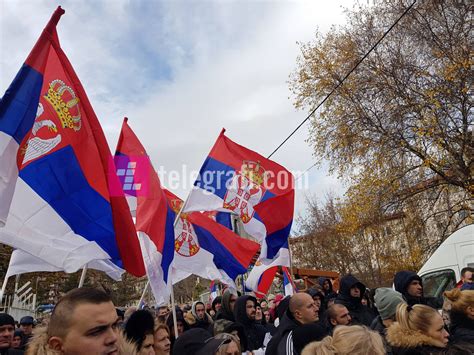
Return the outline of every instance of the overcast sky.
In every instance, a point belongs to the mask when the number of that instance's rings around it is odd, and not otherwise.
[[[181,179],[184,165],[188,172],[199,169],[221,129],[225,127],[229,138],[266,156],[306,117],[307,112],[294,110],[287,83],[289,74],[295,69],[299,48],[296,41],[304,42],[312,39],[316,29],[327,31],[330,26],[344,22],[343,7],[352,7],[353,0],[307,1],[141,1],[100,0],[82,1],[0,0],[0,96],[7,89],[58,4],[66,10],[57,27],[62,47],[80,78],[105,132],[113,153],[123,118],[129,116],[129,123],[146,148],[156,168],[162,167],[167,172],[178,171]],[[303,172],[314,163],[311,148],[307,145],[308,127],[304,126],[271,158],[291,170]],[[308,189],[297,189],[295,217],[304,213],[306,196],[312,195],[322,199],[328,191],[343,194],[342,184],[324,168],[313,168],[308,174]],[[184,199],[191,186],[188,176],[186,183],[180,182],[173,191]],[[170,187],[169,173],[161,183]]]

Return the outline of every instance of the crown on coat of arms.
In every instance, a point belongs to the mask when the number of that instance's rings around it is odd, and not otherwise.
[[[183,204],[183,203],[184,202],[179,199],[172,199],[170,202],[171,207],[176,214],[178,214],[180,211]],[[187,218],[187,213],[185,213],[181,212],[180,217],[180,218],[185,219]]]
[[[241,174],[246,177],[250,180],[259,185],[263,184],[265,180],[265,170],[260,164],[260,162],[248,161],[243,161],[243,163],[241,169]]]
[[[63,128],[70,128],[78,132],[81,128],[81,117],[78,102],[79,104],[79,98],[77,98],[73,89],[65,84],[62,80],[56,79],[50,83],[48,91],[44,97],[52,106],[56,112],[61,122]]]

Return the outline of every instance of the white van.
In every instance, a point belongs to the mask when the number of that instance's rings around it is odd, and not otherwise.
[[[442,295],[445,290],[452,289],[460,279],[460,275],[461,269],[467,266],[474,267],[474,224],[470,224],[456,231],[445,240],[432,255],[418,272],[423,281],[424,297],[437,297]]]

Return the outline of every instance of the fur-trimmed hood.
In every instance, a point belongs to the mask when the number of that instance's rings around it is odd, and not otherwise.
[[[34,329],[33,336],[29,342],[25,355],[62,355],[62,353],[52,349],[48,346],[48,342],[47,327],[39,327]],[[138,353],[134,344],[126,339],[122,332],[119,332],[118,337],[117,343],[118,351],[120,355],[137,355]]]
[[[386,338],[389,344],[395,347],[404,348],[414,348],[424,346],[431,346],[440,348],[444,348],[445,344],[439,340],[433,338],[419,331],[410,330],[402,328],[398,322],[394,322],[387,330]]]

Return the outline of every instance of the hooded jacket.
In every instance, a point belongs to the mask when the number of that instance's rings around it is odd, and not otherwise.
[[[331,280],[330,278],[319,277],[318,282],[322,289],[322,291],[324,294],[326,300],[326,304],[329,299],[333,299],[337,297],[337,293],[335,292],[334,292]],[[326,280],[329,282],[329,286],[330,286],[329,290],[327,292],[324,288],[324,284]]]
[[[256,298],[250,295],[246,295],[238,298],[235,304],[234,313],[235,321],[243,325],[245,329],[246,333],[247,342],[248,350],[250,351],[258,349],[262,347],[266,332],[267,332],[265,327],[261,325],[256,323],[255,319],[251,319],[247,316],[246,307],[247,301],[249,300],[253,301],[256,306],[257,303]]]
[[[366,306],[362,305],[361,301],[366,289],[365,285],[360,282],[357,278],[350,274],[341,278],[340,283],[340,288],[339,293],[335,301],[336,304],[341,304],[345,306],[348,310],[351,316],[352,320],[352,324],[356,324],[363,325],[369,327],[376,315]],[[350,293],[351,288],[358,286],[360,293],[360,297],[352,297]]]
[[[202,304],[204,307],[204,303],[200,301],[195,301],[192,305],[191,312],[187,314],[185,318],[189,324],[190,328],[201,328],[206,330],[212,333],[213,324],[213,320],[207,312],[204,312],[204,319],[199,319],[196,312],[196,308],[198,304]]]
[[[410,283],[414,280],[418,280],[422,285],[422,278],[412,271],[400,271],[395,275],[394,282],[395,290],[401,293],[407,302],[408,305],[412,306],[415,304],[422,304],[427,305],[433,308],[438,309],[442,308],[443,302],[443,298],[425,297],[423,296],[419,297],[415,297],[408,294],[407,290]]]
[[[223,295],[222,298],[221,308],[220,309],[217,313],[215,317],[216,321],[218,319],[224,319],[228,320],[232,322],[235,322],[234,314],[233,313],[230,306],[230,299],[233,294],[228,290],[226,290]]]
[[[61,352],[56,351],[52,349],[48,346],[48,342],[47,327],[39,327],[34,330],[32,339],[30,341],[26,352],[24,353],[27,355],[61,355]],[[137,355],[138,353],[135,345],[131,341],[127,340],[123,333],[119,331],[117,342],[118,351],[119,355]]]

